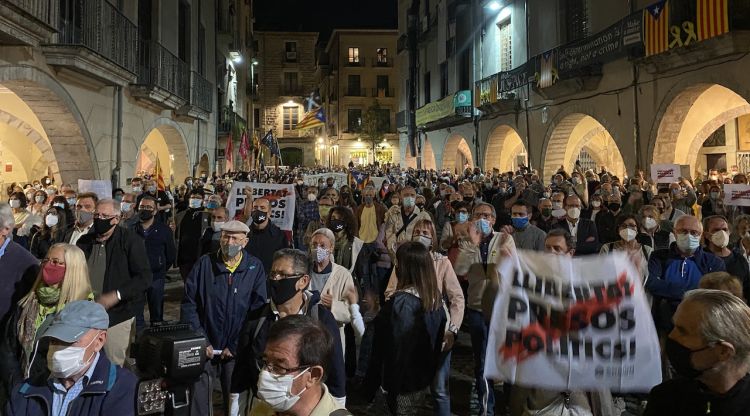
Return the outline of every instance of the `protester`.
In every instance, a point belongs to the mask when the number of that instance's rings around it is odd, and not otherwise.
[[[555,226],[563,229],[576,238],[576,256],[581,255],[598,253],[601,247],[596,226],[591,220],[580,218],[581,208],[581,200],[576,196],[568,196],[565,200],[564,208],[566,212],[565,217]]]
[[[0,283],[4,288],[0,293],[0,321],[4,320],[7,314],[20,299],[27,294],[38,274],[39,268],[39,261],[30,253],[21,246],[12,240],[12,233],[15,222],[8,204],[0,203],[0,271]]]
[[[212,252],[217,252],[220,248],[221,227],[228,221],[229,215],[228,210],[224,207],[221,206],[211,211],[211,228],[206,229],[201,239],[201,256]]]
[[[704,275],[699,282],[699,289],[713,289],[725,291],[734,295],[744,300],[742,283],[739,278],[726,272],[712,272]]]
[[[49,338],[48,371],[32,375],[14,389],[10,400],[5,409],[8,415],[26,416],[67,414],[85,416],[112,414],[127,416],[136,415],[136,396],[138,380],[135,375],[110,361],[103,348],[107,340],[107,329],[110,325],[108,314],[101,305],[84,300],[70,302],[53,320],[38,338]],[[77,359],[71,360],[71,355]]]
[[[396,258],[395,254],[398,246],[402,243],[410,240],[416,221],[423,219],[430,219],[428,213],[416,207],[416,190],[412,187],[405,187],[401,192],[402,206],[395,205],[388,210],[385,220],[385,233],[386,245],[392,259]]]
[[[747,261],[743,255],[728,248],[729,238],[729,225],[727,221],[724,217],[716,215],[703,218],[704,236],[703,244],[706,249],[723,260],[725,265],[725,271],[738,278],[742,284],[744,292],[750,294],[750,268]]]
[[[617,217],[615,226],[618,232],[619,240],[602,245],[601,250],[601,254],[605,255],[616,251],[620,251],[626,254],[637,271],[639,271],[641,278],[645,281],[648,276],[648,261],[653,249],[649,246],[639,243],[636,239],[640,225],[637,216],[630,214],[623,214]]]
[[[266,198],[259,198],[252,201],[252,208],[249,240],[247,244],[246,249],[249,253],[258,258],[264,266],[264,270],[270,270],[273,259],[274,253],[284,248],[290,248],[289,240],[283,231],[270,220],[271,216],[271,201]]]
[[[661,228],[660,221],[660,214],[658,209],[652,205],[643,205],[640,210],[641,224],[641,231],[636,237],[639,243],[649,246],[654,250],[668,249],[675,240],[674,234]]]
[[[238,353],[240,333],[243,321],[249,312],[263,307],[267,298],[266,281],[266,274],[259,259],[253,256],[243,249],[247,243],[247,235],[249,228],[242,222],[232,220],[222,225],[221,250],[203,255],[192,269],[185,282],[185,290],[181,308],[181,321],[190,324],[191,328],[205,334],[208,344],[205,351],[208,360],[203,374],[192,387],[191,412],[195,414],[208,414],[212,409],[212,391],[210,378],[219,378],[223,397],[223,406],[225,414],[229,414],[231,380],[236,361],[234,359]]]
[[[82,193],[74,200],[75,210],[75,224],[66,233],[65,238],[65,242],[75,245],[81,237],[90,233],[94,223],[94,213],[98,199],[97,195],[93,193]]]
[[[44,224],[36,234],[32,237],[30,245],[30,251],[37,259],[42,259],[46,257],[48,251],[52,245],[63,242],[67,228],[67,219],[64,209],[54,206],[50,206],[46,211],[44,218]]]
[[[203,201],[204,193],[202,189],[196,189],[190,192],[188,202],[188,209],[178,214],[175,221],[176,227],[175,234],[175,238],[177,242],[177,258],[176,265],[179,267],[181,278],[186,279],[200,255],[200,240],[205,231],[211,227],[210,217],[210,213],[203,209]]]
[[[524,200],[518,199],[511,207],[511,215],[512,227],[508,227],[512,233],[515,244],[517,249],[544,251],[544,246],[545,232],[529,222],[531,215],[531,206],[527,204]]]

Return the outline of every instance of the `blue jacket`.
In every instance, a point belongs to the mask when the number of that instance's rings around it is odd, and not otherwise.
[[[102,350],[91,378],[79,396],[71,403],[67,413],[68,416],[85,416],[98,415],[125,416],[136,415],[136,391],[138,380],[133,373],[110,362]],[[10,400],[5,409],[5,415],[10,416],[36,416],[49,415],[53,397],[51,388],[48,383],[49,371],[33,379],[28,379],[14,388]]]
[[[176,250],[173,233],[169,226],[161,222],[155,220],[148,232],[144,231],[143,225],[139,222],[133,225],[132,230],[143,238],[149,262],[154,279],[164,276],[171,265],[175,263],[176,254]]]
[[[220,351],[227,347],[236,357],[239,335],[248,312],[261,308],[265,305],[267,298],[265,271],[260,261],[243,250],[243,258],[234,273],[230,273],[217,253],[209,253],[199,258],[185,282],[185,293],[181,307],[181,321],[190,324],[192,329],[203,332],[213,349]]]

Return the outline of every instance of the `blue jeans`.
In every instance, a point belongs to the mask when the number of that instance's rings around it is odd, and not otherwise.
[[[488,324],[485,320],[481,311],[466,308],[464,320],[469,329],[471,340],[474,362],[474,371],[476,388],[479,400],[479,414],[490,416],[494,415],[494,398],[493,383],[484,378],[484,372],[485,356],[488,339]]]
[[[452,351],[449,351],[441,355],[441,361],[434,378],[430,389],[433,402],[433,414],[439,416],[451,416],[450,396],[449,387],[450,367]]]

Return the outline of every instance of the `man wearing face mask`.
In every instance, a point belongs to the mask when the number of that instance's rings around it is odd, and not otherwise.
[[[676,221],[674,231],[676,242],[672,244],[668,250],[655,250],[649,258],[648,267],[648,278],[645,283],[645,289],[654,297],[652,310],[657,331],[664,334],[672,330],[672,316],[683,296],[686,291],[697,288],[701,277],[707,273],[718,271],[725,271],[726,267],[723,261],[712,253],[703,250],[700,245],[703,232],[703,228],[700,221],[694,216],[684,215]]]
[[[584,218],[580,218],[581,210],[581,201],[577,196],[573,195],[565,198],[565,204],[566,216],[557,223],[556,227],[564,230],[576,238],[576,250],[575,255],[595,254],[600,251],[601,245],[599,241],[596,225],[590,220]]]
[[[621,213],[621,200],[619,194],[610,194],[609,196],[603,199],[603,201],[606,205],[601,211],[593,220],[597,230],[599,241],[603,244],[610,243],[619,240],[618,231],[616,225],[616,219]]]
[[[386,243],[391,259],[396,259],[395,255],[398,245],[406,241],[410,241],[414,225],[418,219],[427,219],[431,220],[428,213],[416,207],[416,191],[413,187],[407,186],[401,192],[402,206],[392,206],[387,213],[385,219],[385,235]]]
[[[143,297],[152,280],[150,266],[143,260],[148,258],[143,239],[130,230],[119,226],[120,216],[120,203],[112,199],[97,201],[92,232],[81,237],[76,244],[86,255],[89,274],[92,290],[97,302],[103,305],[109,314],[110,321],[105,348],[110,361],[122,366],[128,356],[134,319],[139,307],[143,307]]]
[[[750,271],[747,260],[741,253],[732,250],[728,248],[729,238],[729,226],[727,220],[721,216],[710,216],[703,219],[705,246],[709,251],[723,260],[728,273],[738,278],[742,284],[743,292],[746,298],[750,296]]]
[[[552,201],[547,198],[541,198],[538,205],[538,210],[532,214],[531,223],[540,229],[545,233],[549,231],[557,221],[552,215]]]
[[[66,232],[65,238],[65,242],[75,245],[82,236],[89,234],[92,230],[94,219],[93,215],[98,199],[97,195],[93,193],[84,193],[79,195],[77,199],[74,203],[75,209],[75,221],[74,226]]]
[[[203,203],[204,193],[202,189],[195,189],[191,191],[188,200],[188,209],[179,213],[176,217],[175,221],[176,225],[175,236],[177,243],[177,259],[176,264],[179,268],[181,276],[183,280],[187,277],[200,255],[200,244],[201,238],[211,226],[210,212],[203,209]]]
[[[276,253],[268,277],[268,292],[270,301],[264,308],[249,314],[243,325],[239,343],[235,375],[232,379],[232,393],[239,393],[238,402],[241,414],[245,414],[245,408],[253,395],[269,400],[271,396],[262,395],[260,388],[265,392],[268,380],[263,380],[264,374],[257,364],[260,359],[266,357],[267,343],[273,341],[269,336],[275,325],[288,317],[302,315],[307,316],[317,321],[330,334],[333,344],[333,350],[329,359],[328,377],[326,383],[330,393],[342,407],[346,402],[346,378],[341,337],[337,322],[331,312],[320,303],[320,296],[318,292],[306,290],[311,282],[308,257],[303,251],[292,249],[283,249]],[[274,403],[274,410],[281,412],[285,411],[282,405]],[[286,399],[293,401],[297,399],[286,389]]]
[[[317,197],[318,193],[318,188],[314,186],[308,186],[303,194],[305,196],[304,200],[298,198],[297,215],[297,234],[300,248],[306,249],[306,246],[302,240],[308,225],[312,222],[320,219],[319,206]]]
[[[228,210],[224,207],[219,207],[211,211],[211,228],[206,229],[201,240],[201,256],[212,252],[217,252],[220,248],[221,227],[228,221]]]
[[[195,265],[185,282],[185,292],[181,307],[181,321],[190,324],[191,328],[205,334],[208,344],[205,353],[209,360],[206,364],[205,372],[192,388],[191,414],[207,415],[212,407],[210,377],[219,378],[223,397],[224,414],[229,414],[230,392],[230,384],[235,363],[242,324],[248,312],[262,308],[267,298],[266,283],[266,274],[259,259],[242,249],[247,243],[247,234],[250,230],[244,223],[233,220],[225,223],[221,228],[221,251],[203,255]]]
[[[130,228],[137,224],[140,220],[140,219],[137,213],[135,202],[136,198],[133,193],[125,193],[122,198],[121,205],[122,216],[120,225],[127,228]]]
[[[144,191],[143,186],[143,181],[142,179],[138,177],[133,177],[135,178],[132,178],[130,183],[131,187],[131,192],[136,195],[136,197],[140,196],[143,192]]]
[[[674,315],[675,328],[668,336],[665,349],[671,365],[679,376],[654,387],[649,394],[644,416],[676,415],[746,415],[750,406],[750,309],[742,300],[731,294],[719,290],[697,289],[687,293]]]
[[[6,415],[98,415],[114,412],[119,415],[136,415],[135,401],[138,379],[129,371],[111,362],[102,348],[107,341],[108,315],[101,305],[86,300],[70,302],[55,317],[51,323],[38,337],[50,339],[47,361],[48,372],[33,375],[15,388],[6,407]]]
[[[529,222],[531,214],[531,208],[524,200],[517,200],[511,208],[512,233],[516,248],[519,249],[539,251],[544,251],[545,232],[541,230]]]
[[[157,187],[156,181],[152,179],[148,179],[143,182],[143,190],[144,192],[138,195],[136,201],[136,205],[139,206],[141,198],[146,195],[152,196],[157,202],[157,211],[155,212],[155,216],[158,221],[166,223],[171,214],[171,209],[173,208],[173,204],[168,194],[163,190],[159,190]]]
[[[143,237],[145,245],[152,276],[151,284],[146,293],[151,325],[163,321],[164,286],[167,270],[175,263],[176,251],[172,230],[165,224],[156,220],[155,215],[157,202],[151,195],[145,195],[141,199],[138,211],[139,223],[134,225],[132,229],[135,233]],[[143,311],[143,306],[140,305],[136,314],[136,327],[139,333],[145,326]]]
[[[251,231],[249,241],[246,248],[248,252],[260,259],[264,267],[264,270],[270,270],[274,253],[284,248],[290,247],[289,241],[283,231],[270,220],[271,212],[271,201],[266,198],[258,198],[252,201],[251,223],[250,228]]]

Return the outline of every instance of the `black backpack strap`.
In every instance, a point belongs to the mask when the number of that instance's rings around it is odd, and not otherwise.
[[[414,219],[417,215],[416,213],[412,213],[412,214],[397,232],[395,235],[397,240],[401,233],[405,231],[408,226]]]

